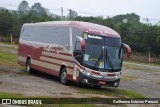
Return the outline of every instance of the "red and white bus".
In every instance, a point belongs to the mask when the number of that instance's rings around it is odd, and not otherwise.
[[[105,86],[109,86],[118,87],[120,80],[123,57],[122,47],[125,47],[127,51],[127,56],[130,57],[131,50],[129,46],[121,42],[121,38],[119,34],[113,30],[105,26],[100,25],[86,22],[74,21],[50,21],[52,22],[29,23],[22,26],[19,43],[18,56],[18,63],[21,65],[26,66],[26,71],[29,73],[33,72],[32,68],[33,69],[39,70],[46,73],[60,77],[61,84],[67,84],[68,81],[71,81],[79,83],[83,83],[97,87]]]

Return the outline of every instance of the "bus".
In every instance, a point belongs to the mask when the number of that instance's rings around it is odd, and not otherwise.
[[[33,73],[35,69],[55,76],[59,77],[62,84],[66,84],[70,81],[78,83],[81,83],[95,87],[108,86],[114,87],[118,87],[120,82],[121,72],[123,57],[123,49],[127,53],[127,57],[129,57],[131,53],[131,48],[127,44],[123,43],[119,34],[115,31],[108,27],[92,23],[79,21],[48,21],[50,22],[28,23],[24,24],[22,27],[19,41],[18,56],[18,64],[23,65],[21,66],[26,66],[26,72]]]

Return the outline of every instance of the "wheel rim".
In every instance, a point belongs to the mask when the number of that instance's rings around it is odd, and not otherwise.
[[[30,65],[31,64],[27,63],[27,72],[31,71],[30,70]]]
[[[61,80],[63,84],[64,83],[67,81],[67,76],[66,72],[63,72],[61,76]]]
[[[27,72],[30,72],[30,68],[31,69],[29,61],[27,63]]]

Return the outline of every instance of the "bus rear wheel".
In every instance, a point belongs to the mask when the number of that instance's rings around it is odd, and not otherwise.
[[[27,59],[26,66],[26,72],[30,74],[32,73],[31,62],[31,60],[29,59]]]
[[[60,76],[60,80],[62,84],[66,85],[68,83],[67,78],[67,72],[66,68],[62,68]]]

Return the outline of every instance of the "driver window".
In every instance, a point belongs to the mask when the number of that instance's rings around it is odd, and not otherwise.
[[[82,63],[82,58],[81,45],[80,41],[76,41],[75,45],[75,49],[73,53],[76,60],[80,63]]]

